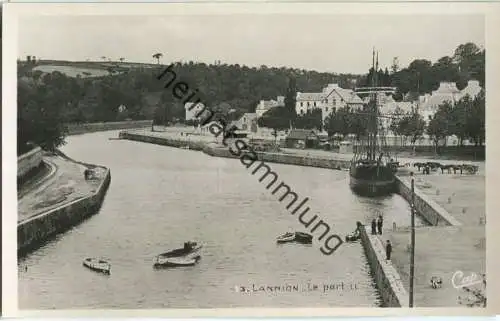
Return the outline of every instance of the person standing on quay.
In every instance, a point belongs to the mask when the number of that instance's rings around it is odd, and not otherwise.
[[[377,223],[375,224],[377,224],[378,234],[382,235],[383,219],[381,215],[379,215],[377,219]]]
[[[371,233],[372,235],[376,235],[377,233],[376,229],[377,225],[376,219],[373,219],[371,223]]]
[[[391,256],[392,248],[392,246],[389,240],[387,240],[386,243],[386,260],[390,260]]]

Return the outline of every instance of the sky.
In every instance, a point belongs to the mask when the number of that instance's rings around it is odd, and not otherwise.
[[[179,60],[212,63],[218,59],[222,63],[255,66],[289,67],[326,72],[362,74],[367,72],[371,65],[371,57],[373,46],[379,51],[379,65],[383,68],[391,66],[394,57],[398,57],[400,66],[405,67],[414,59],[427,59],[433,62],[446,55],[451,56],[458,45],[471,41],[482,47],[485,43],[484,15],[320,15],[253,14],[249,15],[141,16],[43,16],[22,17],[19,21],[19,44],[18,58],[33,55],[42,59],[70,60],[74,61],[99,60],[102,55],[116,61],[120,56],[131,62],[155,62],[151,54],[158,52],[163,53],[162,63]]]

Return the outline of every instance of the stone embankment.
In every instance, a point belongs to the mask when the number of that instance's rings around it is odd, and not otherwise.
[[[404,287],[403,283],[399,274],[393,266],[386,260],[384,247],[380,240],[375,236],[369,234],[365,226],[360,229],[361,242],[371,270],[372,277],[382,297],[383,305],[385,307],[408,307],[408,294]]]
[[[68,130],[68,135],[76,135],[94,132],[115,130],[126,129],[139,128],[150,127],[152,123],[152,120],[139,120],[135,121],[129,121],[111,122],[93,123],[71,124],[67,124]]]
[[[100,183],[96,189],[89,195],[85,197],[79,198],[71,202],[38,214],[20,221],[18,223],[17,229],[18,255],[22,256],[31,251],[41,246],[52,237],[69,229],[94,214],[98,211],[103,201],[111,180],[110,169],[105,169]]]
[[[17,162],[17,178],[20,179],[29,175],[32,171],[37,169],[42,164],[43,160],[43,152],[40,147],[36,147],[30,151],[18,157]]]

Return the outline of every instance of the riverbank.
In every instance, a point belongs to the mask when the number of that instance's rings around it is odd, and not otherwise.
[[[485,166],[484,162],[466,162],[478,166],[479,170],[476,175],[444,174],[436,172],[426,176],[416,172],[416,210],[432,226],[423,228],[417,233],[424,233],[425,242],[419,243],[419,255],[427,254],[427,260],[420,258],[415,267],[421,269],[424,276],[419,279],[419,285],[415,289],[420,291],[433,290],[433,296],[415,297],[415,306],[428,306],[429,302],[444,306],[450,301],[450,291],[437,292],[429,286],[429,281],[432,273],[440,274],[442,270],[433,270],[435,264],[428,263],[436,258],[432,253],[437,252],[441,260],[436,259],[441,269],[447,269],[454,272],[458,265],[469,266],[465,263],[469,254],[485,259],[485,252],[470,254],[470,247],[460,252],[459,247],[453,247],[446,243],[441,244],[436,237],[442,231],[451,239],[461,237],[471,242],[482,243],[475,235],[480,235],[480,228],[470,229],[462,225],[480,221],[478,217],[485,217],[480,208],[484,209],[484,174]],[[397,229],[392,232],[392,222],[386,222],[383,237],[365,235],[361,240],[377,287],[384,299],[384,306],[404,306],[408,304],[404,291],[409,291],[406,258],[408,258],[407,243],[401,241],[405,238],[409,239],[408,229]],[[160,132],[151,133],[146,130],[121,132],[120,138],[175,147],[189,146],[189,148],[199,150],[200,144],[204,153],[215,157],[236,158],[228,149],[214,142],[214,138],[176,133]],[[256,152],[258,159],[265,162],[335,169],[348,169],[352,155],[334,153],[317,150],[303,150],[283,149],[278,153]],[[409,177],[398,177],[398,191],[406,200],[411,202]],[[386,263],[383,247],[387,239],[393,240],[393,259]],[[466,200],[472,203],[465,209],[465,213],[472,212],[466,219],[457,219],[459,210],[464,211]],[[410,163],[432,161],[431,159],[422,159],[405,158],[397,160],[403,163]],[[442,277],[447,287],[452,286],[446,273]],[[448,250],[456,259],[446,259]],[[456,161],[439,161],[444,164],[456,164]],[[463,232],[452,234],[450,227]],[[435,190],[428,188],[429,184],[435,186]],[[464,240],[456,242],[463,245]],[[437,244],[439,244],[439,250],[435,250]],[[485,264],[484,259],[478,263]],[[476,270],[482,270],[477,265]],[[451,196],[452,202],[448,202]]]
[[[52,169],[49,175],[26,191],[19,195],[18,204],[18,254],[22,256],[31,250],[38,248],[53,236],[62,232],[77,224],[97,211],[103,202],[111,177],[109,169],[100,166],[76,162],[60,154],[44,154],[43,162],[49,164]],[[84,170],[91,170],[93,174],[90,179],[85,179]]]
[[[151,127],[152,120],[130,120],[132,121],[108,122],[91,123],[73,124],[67,124],[68,135],[76,135],[94,132],[115,130]]]

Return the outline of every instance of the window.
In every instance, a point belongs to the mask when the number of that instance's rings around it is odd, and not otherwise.
[[[314,102],[314,107],[316,107],[316,102]]]
[[[325,110],[327,113],[329,108],[327,107],[326,107]]]
[[[310,102],[307,102],[307,106],[309,107],[310,106]]]
[[[303,102],[300,102],[300,106],[303,107]]]

